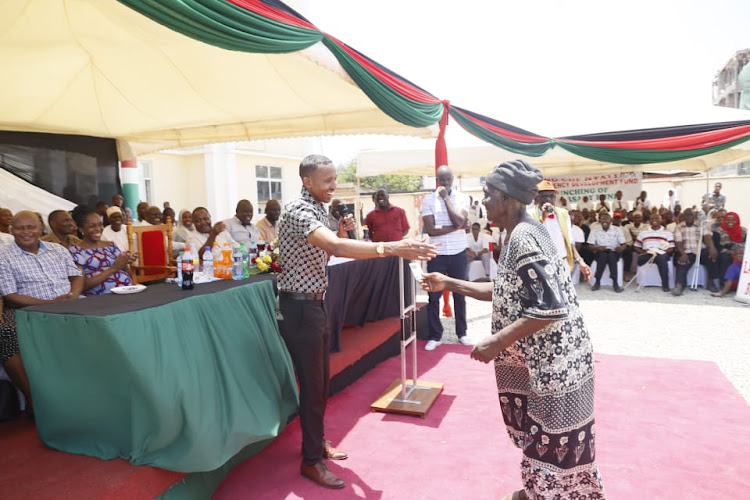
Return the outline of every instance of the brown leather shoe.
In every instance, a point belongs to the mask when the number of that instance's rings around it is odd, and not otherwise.
[[[344,460],[348,458],[347,453],[332,446],[331,442],[325,439],[323,444],[324,452],[324,458],[335,460]]]
[[[345,482],[330,471],[322,460],[313,465],[306,465],[303,460],[300,467],[300,471],[301,475],[313,481],[319,485],[327,488],[338,489],[345,487]]]

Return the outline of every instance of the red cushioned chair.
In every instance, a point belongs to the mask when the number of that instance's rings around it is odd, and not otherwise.
[[[137,254],[136,262],[130,265],[132,279],[135,284],[164,280],[165,278],[174,277],[177,271],[176,264],[173,259],[172,240],[172,225],[169,218],[165,224],[142,226],[127,225],[127,233],[130,251],[132,253]]]

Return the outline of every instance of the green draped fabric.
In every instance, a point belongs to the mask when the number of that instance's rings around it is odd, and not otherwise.
[[[475,136],[493,145],[512,152],[533,157],[538,157],[544,155],[555,143],[551,140],[544,142],[537,142],[533,143],[516,141],[493,132],[471,120],[462,114],[451,109],[450,114],[462,127]]]
[[[223,0],[118,0],[123,4],[150,18],[156,22],[184,35],[211,45],[231,50],[255,53],[289,53],[305,49],[321,40],[324,36],[319,31],[290,25],[267,18]]]
[[[326,36],[322,41],[334,55],[342,66],[363,92],[386,114],[400,123],[415,127],[424,127],[432,125],[439,121],[443,113],[443,104],[439,101],[432,103],[423,103],[404,97],[378,78],[356,61],[344,49]]]
[[[38,431],[43,443],[55,449],[107,459],[121,457],[136,465],[149,465],[182,472],[214,471],[249,445],[265,443],[279,434],[298,404],[296,383],[290,357],[279,333],[275,313],[275,299],[272,281],[263,281],[171,302],[166,305],[106,316],[56,314],[19,310],[17,314],[19,341],[33,391]]]
[[[636,165],[676,161],[683,160],[713,153],[724,150],[748,141],[748,138],[742,138],[737,140],[710,147],[684,150],[633,149],[593,146],[568,143],[561,139],[556,141],[557,145],[579,156],[601,161],[619,164]]]

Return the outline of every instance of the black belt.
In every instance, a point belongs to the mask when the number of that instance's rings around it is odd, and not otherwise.
[[[297,300],[307,300],[320,301],[324,300],[325,296],[325,291],[320,293],[307,293],[299,292],[283,291],[283,290],[278,293],[290,299]]]

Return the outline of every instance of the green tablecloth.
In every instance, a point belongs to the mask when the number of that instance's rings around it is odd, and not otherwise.
[[[57,314],[33,309],[19,310],[17,316],[20,347],[32,386],[38,431],[43,442],[52,448],[107,459],[122,457],[137,465],[146,464],[175,471],[192,472],[215,470],[247,445],[276,437],[298,405],[294,371],[276,322],[272,281],[260,281],[211,293],[180,295],[176,286],[171,285],[180,299],[153,307],[109,315]],[[96,308],[96,297],[69,302],[75,307]],[[139,295],[141,302],[151,291],[151,287]]]

